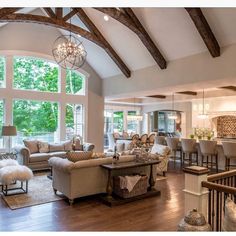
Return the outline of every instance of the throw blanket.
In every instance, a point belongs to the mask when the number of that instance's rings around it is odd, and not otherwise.
[[[120,188],[122,189],[126,189],[130,192],[131,192],[136,184],[141,178],[141,176],[139,175],[135,175],[133,176],[120,176]]]

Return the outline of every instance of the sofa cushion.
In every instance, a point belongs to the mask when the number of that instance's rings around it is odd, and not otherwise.
[[[158,144],[154,144],[151,150],[151,153],[154,154],[164,155],[165,156],[170,154],[170,148],[167,146],[162,145]]]
[[[41,153],[48,153],[49,151],[49,144],[46,142],[38,141],[38,146],[40,154]]]
[[[83,144],[82,146],[81,142],[79,138],[75,138],[74,141],[74,150],[78,150],[82,151],[83,149]]]
[[[64,144],[64,150],[67,151],[72,151],[73,149],[73,141],[71,140],[67,140],[69,141],[66,141],[62,144]]]
[[[73,161],[71,162],[75,162],[83,160],[88,160],[93,158],[92,156],[92,152],[90,151],[78,151],[76,152],[68,152],[67,155],[68,160]]]
[[[49,144],[49,152],[51,152],[64,151],[64,144]]]
[[[49,153],[33,153],[35,154],[31,154],[29,160],[29,162],[33,163],[37,162],[48,161],[48,160],[51,156],[50,157]]]
[[[30,153],[34,154],[32,153],[38,153],[39,151],[38,145],[38,141],[36,140],[23,140],[24,144],[30,151]]]
[[[61,151],[59,152],[54,152],[48,153],[50,157],[55,157],[53,156],[57,157],[61,157],[66,158],[67,156],[65,151]]]

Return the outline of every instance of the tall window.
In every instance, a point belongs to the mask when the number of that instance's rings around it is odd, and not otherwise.
[[[15,140],[15,144],[22,144],[22,139],[34,139],[43,140],[49,142],[54,142],[58,136],[56,132],[58,127],[58,104],[51,102],[36,101],[22,100],[14,100],[13,105],[13,123],[17,128],[18,134]]]
[[[83,106],[80,104],[67,104],[66,107],[66,137],[69,139],[73,137],[74,135],[78,135],[82,137],[83,137],[84,129],[84,123],[83,110]]]
[[[127,120],[127,132],[130,133],[132,132],[139,133],[138,129],[139,127],[138,128],[139,124],[139,121],[131,120]],[[135,115],[138,113],[135,111],[128,111],[128,116],[131,115]]]
[[[55,64],[45,60],[36,58],[26,57],[14,57],[13,61],[14,67],[14,82],[13,84],[14,88],[19,89],[39,91],[50,92],[58,92],[58,77],[59,73],[58,66]]]
[[[113,115],[113,112],[108,110],[104,110],[104,147],[107,148],[108,148],[109,144],[108,137],[108,135],[106,134],[111,133],[113,132],[113,122],[112,124],[113,117],[112,119]]]
[[[3,100],[0,100],[0,148],[4,147],[3,146],[3,137],[1,135],[2,126],[4,121],[4,104]]]
[[[75,71],[67,70],[66,73],[66,93],[68,94],[85,95],[85,80],[84,76],[79,73]]]
[[[5,87],[5,58],[4,57],[0,57],[0,88]]]
[[[115,132],[121,132],[123,131],[123,127],[124,115],[122,111],[117,111],[113,113],[113,128]]]

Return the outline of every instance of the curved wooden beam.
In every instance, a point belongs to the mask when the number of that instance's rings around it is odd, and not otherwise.
[[[108,15],[121,23],[127,27],[135,33],[139,38],[145,46],[150,53],[161,69],[165,69],[167,66],[166,60],[165,59],[143,26],[134,13],[131,8],[125,8],[118,10],[115,8],[95,8],[95,9]]]
[[[131,72],[129,69],[116,52],[98,29],[95,25],[86,14],[82,8],[76,8],[77,12],[77,14],[82,22],[83,22],[88,29],[99,38],[104,45],[104,49],[107,53],[112,59],[116,64],[125,76],[128,78],[131,76]]]
[[[79,27],[72,24],[66,23],[63,19],[51,18],[44,16],[28,14],[24,14],[19,13],[15,14],[12,14],[3,16],[0,18],[0,22],[16,22],[31,23],[35,23],[42,24],[46,25],[63,29],[69,31],[70,29],[72,33],[78,34],[101,47],[104,48],[104,46],[102,42],[93,34]],[[1,8],[0,10],[0,16],[1,14]]]
[[[23,8],[1,8],[0,11],[0,18],[1,18],[10,14],[12,14],[21,9]]]

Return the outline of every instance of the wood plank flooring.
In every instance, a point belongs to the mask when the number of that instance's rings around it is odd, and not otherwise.
[[[170,162],[170,169],[167,174],[167,179],[157,181],[157,187],[161,192],[161,196],[153,197],[110,208],[101,202],[98,197],[91,197],[84,199],[77,199],[73,206],[69,206],[68,202],[63,200],[36,206],[13,210],[9,209],[3,200],[0,197],[0,231],[68,231],[176,231],[177,226],[184,215],[184,196],[182,191],[184,187],[184,175],[179,167],[173,168],[173,164]]]

